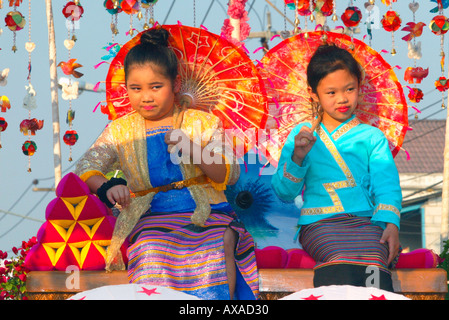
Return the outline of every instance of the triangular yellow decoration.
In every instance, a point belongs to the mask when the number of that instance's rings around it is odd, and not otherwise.
[[[66,244],[61,242],[59,247],[54,246],[57,244],[53,243],[53,246],[50,246],[50,243],[44,243],[42,244],[48,255],[53,266],[55,266],[63,252],[66,246]]]
[[[73,197],[59,197],[63,200],[73,205],[74,206],[76,206],[81,202],[86,199],[87,199],[88,195],[83,195],[85,196]]]
[[[89,248],[91,242],[89,241],[81,241],[83,242],[71,243],[73,244],[68,244],[74,255],[81,269],[85,259],[86,253],[83,254],[83,252],[86,247]]]
[[[71,224],[69,225],[67,220],[60,220],[62,221],[66,221],[67,223],[63,226],[59,224],[60,222],[56,223],[55,220],[50,220],[52,221],[49,221],[54,227],[64,240],[65,241],[67,242],[76,224],[76,221],[71,221]]]
[[[104,217],[102,217],[100,218],[92,219],[88,220],[78,221],[79,225],[83,228],[88,235],[90,235],[89,236],[91,240],[98,229],[104,219]]]
[[[75,220],[78,220],[82,211],[83,211],[85,204],[88,198],[86,195],[81,201],[79,201],[75,208],[75,212],[74,216]]]

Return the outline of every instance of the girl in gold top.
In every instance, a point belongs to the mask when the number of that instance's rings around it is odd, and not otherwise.
[[[128,277],[130,282],[165,286],[192,294],[205,299],[253,299],[258,297],[258,280],[253,240],[227,202],[224,192],[226,185],[235,183],[240,175],[239,166],[231,153],[226,152],[222,144],[223,132],[220,120],[210,113],[180,107],[176,103],[181,81],[178,72],[178,62],[175,54],[168,46],[169,33],[161,28],[154,28],[143,34],[139,43],[129,51],[124,62],[126,86],[133,112],[110,123],[102,134],[77,165],[76,172],[109,208],[117,204],[122,207],[107,254],[106,269],[124,269],[119,247],[129,238],[128,257]],[[122,171],[126,179],[106,179],[105,174],[118,169]]]

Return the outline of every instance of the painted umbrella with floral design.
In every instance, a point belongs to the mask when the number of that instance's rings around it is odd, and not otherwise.
[[[254,63],[243,50],[220,36],[207,31],[204,27],[198,28],[179,25],[158,26],[170,31],[169,45],[175,52],[180,63],[179,70],[182,82],[179,102],[189,108],[194,108],[213,113],[221,119],[228,141],[233,144],[238,157],[242,156],[256,144],[257,133],[260,128],[264,128],[268,115],[268,103],[264,83]],[[115,119],[129,113],[132,109],[130,105],[125,85],[125,78],[123,66],[124,59],[129,50],[140,42],[142,31],[122,47],[110,65],[106,80],[106,105],[101,107],[102,112],[108,115],[109,119]]]
[[[388,139],[393,156],[395,156],[401,148],[405,135],[408,129],[408,108],[402,86],[399,82],[392,67],[384,59],[379,53],[360,40],[354,39],[344,34],[330,32],[317,31],[313,32],[302,33],[286,39],[268,51],[261,61],[260,71],[266,81],[267,93],[271,100],[269,104],[270,117],[266,127],[267,137],[260,145],[264,154],[272,165],[277,166],[281,151],[287,137],[291,130],[299,123],[307,121],[312,122],[313,117],[310,96],[307,91],[307,85],[306,72],[308,63],[313,54],[320,45],[327,42],[334,44],[351,52],[363,69],[363,78],[360,89],[359,102],[355,112],[361,122],[375,126],[382,130]]]

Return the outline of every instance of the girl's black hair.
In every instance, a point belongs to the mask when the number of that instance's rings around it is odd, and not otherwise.
[[[173,50],[168,47],[169,32],[162,28],[153,28],[145,32],[141,36],[140,43],[135,46],[129,51],[124,60],[125,80],[126,82],[129,70],[132,66],[139,65],[141,66],[150,63],[158,67],[159,67],[161,73],[173,82],[176,78],[178,74],[178,60]]]
[[[346,50],[331,44],[320,45],[312,57],[307,68],[307,81],[313,92],[316,93],[317,88],[320,81],[329,74],[338,70],[346,70],[357,78],[360,85],[362,78],[362,72],[361,67],[351,53]]]

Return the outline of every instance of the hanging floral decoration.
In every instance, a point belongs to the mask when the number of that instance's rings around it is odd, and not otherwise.
[[[388,10],[384,15],[381,21],[382,26],[385,31],[393,33],[392,34],[392,47],[391,54],[394,55],[396,54],[395,46],[394,33],[396,31],[400,28],[402,21],[402,20],[398,14],[393,10]]]
[[[123,0],[120,2],[120,6],[122,10],[122,11],[129,15],[137,14],[139,12],[140,8],[140,6],[139,1],[135,0]]]
[[[315,7],[315,11],[319,11],[320,12],[325,16],[327,17],[332,15],[334,12],[334,0],[317,0],[316,3]]]
[[[17,11],[10,11],[12,12],[8,12],[5,18],[5,22],[7,27],[12,31],[18,31],[23,29],[26,23],[25,17],[19,12]]]
[[[110,0],[105,0],[103,4],[103,5],[107,11],[109,13],[113,15],[114,14],[120,13],[122,10],[118,1]]]
[[[120,5],[122,11],[130,16],[129,29],[130,30],[126,33],[132,36],[134,35],[133,20],[133,16],[136,14],[140,13],[140,2],[136,0],[121,0]]]
[[[250,32],[250,27],[248,23],[249,19],[245,7],[247,0],[231,0],[227,12],[230,18],[224,20],[224,24],[221,30],[225,38],[232,43],[238,45],[243,44],[243,42],[248,36]],[[234,37],[233,36],[234,27],[232,23],[232,19],[239,25],[240,33]]]
[[[64,136],[63,140],[69,147],[69,156],[68,161],[72,161],[72,146],[74,146],[78,138],[76,139],[68,140],[64,137],[69,133],[76,132],[73,128],[73,123],[75,111],[73,109],[73,100],[77,99],[79,95],[78,92],[78,82],[72,80],[74,78],[78,79],[85,75],[77,70],[83,66],[82,64],[78,63],[76,58],[72,58],[71,54],[77,40],[75,34],[75,23],[81,18],[85,11],[78,1],[68,1],[64,7],[63,12],[64,16],[72,23],[72,28],[68,28],[67,38],[64,42],[64,45],[68,51],[68,60],[60,62],[57,67],[60,67],[64,74],[68,76],[68,81],[62,82],[62,97],[64,100],[68,100],[69,106],[67,113],[67,123],[69,127]]]
[[[73,21],[79,21],[82,16],[84,12],[84,9],[82,5],[77,1],[78,2],[72,1],[68,1],[64,7],[63,6],[62,12],[65,18],[70,20]]]
[[[435,82],[435,86],[438,91],[443,92],[447,91],[449,88],[449,84],[447,78],[443,76],[440,76]]]
[[[341,17],[341,18],[343,22],[346,27],[351,28],[358,26],[362,18],[362,14],[359,8],[354,6],[349,6],[351,7],[346,8],[344,12]]]
[[[9,99],[5,96],[0,96],[0,111],[2,112],[6,112],[11,106],[10,107]],[[7,78],[9,73],[9,69],[8,68],[3,70],[0,74],[0,84],[1,86],[5,86],[7,82]],[[0,149],[2,148],[1,137],[1,132],[3,132],[7,129],[8,125],[8,124],[5,118],[1,117],[0,118]]]
[[[14,7],[14,11],[12,11],[8,12],[5,18],[5,23],[8,28],[13,32],[13,42],[12,51],[15,52],[17,51],[16,40],[16,32],[21,30],[25,27],[26,21],[25,17],[18,11],[17,12],[17,7],[21,5],[22,0],[16,0],[14,1],[10,0],[9,3],[9,7]]]
[[[449,20],[444,14],[443,10],[449,6],[449,0],[433,0],[433,2],[437,2],[438,6],[429,12],[438,12],[438,15],[434,17],[431,21],[429,25],[431,32],[440,37],[440,60],[441,74],[440,78],[435,81],[435,88],[443,93],[448,89],[448,85],[445,76],[445,62],[444,39],[444,35],[448,32],[449,28]],[[444,100],[444,94],[442,94],[442,108],[445,109],[446,107]]]
[[[381,21],[383,29],[388,32],[393,32],[398,30],[401,25],[402,20],[398,14],[394,11],[390,10],[386,12]]]
[[[118,0],[105,0],[103,5],[108,13],[111,14],[111,22],[110,26],[112,34],[112,41],[114,41],[114,37],[119,33],[118,28],[118,14],[123,11],[122,10],[120,6],[120,4]]]
[[[24,155],[29,156],[33,156],[35,153],[37,149],[37,146],[35,142],[31,140],[28,140],[24,142],[22,146],[22,151]]]
[[[431,21],[429,25],[431,32],[438,36],[444,35],[449,29],[449,19],[443,15],[439,15],[434,17]]]
[[[28,68],[27,85],[25,86],[26,92],[22,105],[24,109],[28,110],[28,118],[22,121],[19,126],[20,131],[26,136],[28,137],[28,141],[30,141],[31,137],[36,135],[36,131],[41,130],[44,125],[44,120],[37,120],[36,118],[32,118],[31,111],[37,108],[36,99],[36,92],[31,82],[32,58],[32,53],[35,48],[35,44],[32,40],[31,35],[31,16],[32,18],[31,9],[31,0],[28,0],[28,15],[29,19],[28,30],[28,41],[25,45],[25,49],[27,50],[28,54]],[[35,141],[34,144],[34,151],[27,152],[28,160],[28,172],[31,172],[31,157],[37,149]]]
[[[408,87],[410,91],[409,92],[408,97],[410,101],[414,103],[418,103],[422,100],[424,95],[421,89],[417,88],[412,88]]]
[[[4,132],[8,126],[8,124],[6,120],[4,119],[6,118],[0,117],[0,149],[2,148],[1,139],[1,132]]]
[[[409,8],[412,12],[413,16],[413,21],[407,23],[405,27],[400,30],[403,31],[408,32],[404,37],[403,35],[402,40],[406,41],[408,45],[408,57],[414,60],[414,65],[417,66],[417,60],[421,59],[422,55],[421,50],[421,41],[417,42],[416,39],[422,35],[424,26],[426,26],[426,24],[422,22],[416,22],[416,12],[419,8],[419,3],[414,0],[409,4]],[[421,89],[417,88],[415,84],[413,88],[408,87],[410,91],[408,96],[410,103],[418,103],[422,100],[424,95]],[[414,68],[410,67],[405,70],[408,72],[419,74],[420,73],[424,74],[425,72],[423,68]],[[411,107],[416,111],[415,115],[415,119],[418,119],[419,109],[415,106]],[[413,79],[412,83],[419,83],[422,81],[420,80],[416,82]],[[405,76],[403,80],[406,80]]]
[[[67,130],[64,135],[63,137],[63,141],[68,145],[71,146],[75,145],[75,144],[78,140],[78,135],[76,131],[74,130]]]
[[[1,112],[5,112],[11,108],[11,106],[8,97],[4,96],[0,96],[0,110]],[[5,131],[8,125],[8,124],[4,118],[2,117],[0,117],[0,133],[3,131]],[[0,138],[0,150],[2,147],[1,140]]]

